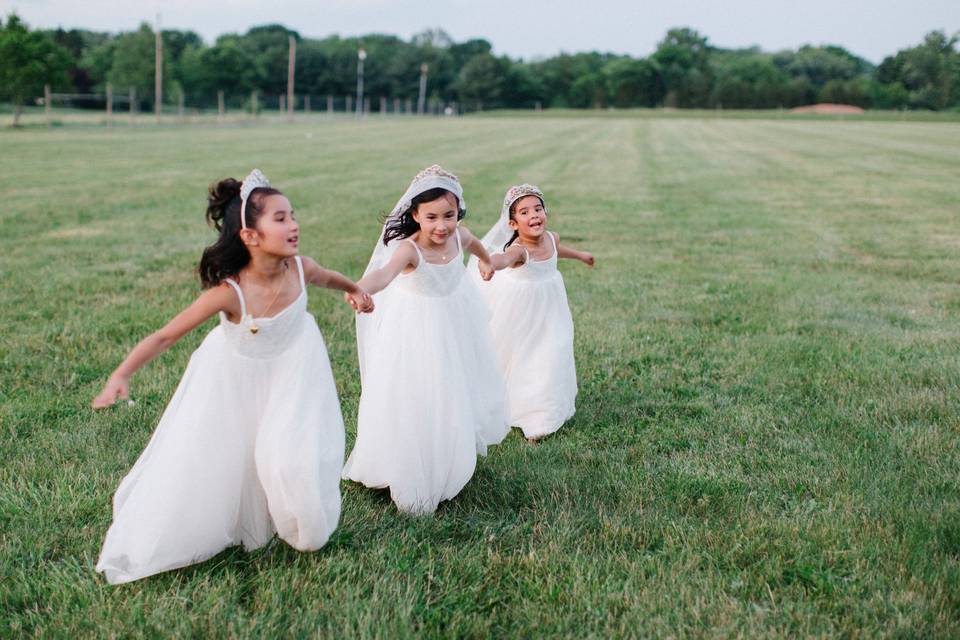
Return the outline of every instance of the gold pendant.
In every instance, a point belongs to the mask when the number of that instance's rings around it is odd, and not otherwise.
[[[249,328],[249,329],[252,334],[256,334],[259,330],[259,327],[255,324],[251,324]]]

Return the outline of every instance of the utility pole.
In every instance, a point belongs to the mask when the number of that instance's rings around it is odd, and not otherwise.
[[[108,82],[106,85],[106,111],[107,125],[112,127],[113,105],[113,95],[112,84]]]
[[[423,115],[424,113],[426,93],[428,66],[426,63],[422,63],[420,69],[420,75],[419,94],[417,106],[417,111],[418,115]]]
[[[290,119],[292,119],[295,105],[294,98],[294,85],[295,67],[296,45],[296,41],[293,35],[289,35],[289,42],[288,74],[287,85],[287,112]]]
[[[356,111],[358,117],[363,115],[364,103],[363,99],[364,83],[364,62],[367,56],[365,51],[361,45],[358,51],[358,65]]]
[[[162,38],[160,27],[160,13],[157,14],[155,41],[155,112],[158,125],[161,121],[162,107],[162,73],[163,61]]]

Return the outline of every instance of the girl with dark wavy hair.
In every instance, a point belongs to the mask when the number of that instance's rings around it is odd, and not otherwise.
[[[93,401],[94,408],[103,408],[129,397],[129,377],[210,317],[218,314],[220,321],[193,354],[182,378],[147,446],[115,493],[113,518],[96,567],[111,584],[123,583],[204,560],[235,544],[253,550],[267,543],[275,533],[296,549],[306,551],[321,548],[338,524],[340,509],[339,474],[343,459],[344,431],[339,403],[325,344],[313,317],[307,311],[306,284],[345,291],[355,310],[372,310],[371,297],[346,277],[298,255],[300,229],[290,202],[255,169],[243,182],[227,178],[210,187],[206,217],[219,232],[218,240],[203,251],[198,272],[205,292],[165,326],[136,345]]]
[[[496,367],[487,322],[488,316],[476,287],[465,277],[464,253],[476,255],[486,278],[493,276],[487,253],[477,239],[458,223],[465,213],[462,189],[456,176],[434,165],[418,173],[388,218],[360,286],[375,295],[377,308],[373,314],[356,318],[362,384],[356,442],[342,476],[373,488],[388,488],[399,511],[414,514],[431,514],[441,501],[454,498],[472,477],[479,455],[486,455],[488,445],[499,443],[508,432],[503,381]]]

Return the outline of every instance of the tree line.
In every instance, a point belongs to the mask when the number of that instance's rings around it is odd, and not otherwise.
[[[840,46],[803,46],[796,50],[765,52],[758,48],[726,49],[712,45],[707,37],[690,28],[671,29],[648,58],[594,52],[557,55],[546,59],[524,61],[494,54],[491,44],[482,38],[456,43],[443,30],[427,30],[406,41],[393,35],[371,34],[360,37],[306,38],[280,24],[253,27],[244,34],[225,34],[209,46],[193,31],[162,30],[164,101],[173,102],[182,91],[192,107],[216,106],[219,90],[236,101],[246,100],[254,90],[267,97],[286,93],[289,35],[297,39],[295,85],[297,95],[346,96],[355,93],[358,49],[365,49],[365,95],[415,101],[422,63],[428,65],[428,98],[444,102],[457,102],[468,109],[563,107],[569,108],[644,107],[767,109],[828,102],[882,109],[960,109],[960,53],[957,49],[958,35],[933,30],[919,44],[899,51],[875,65]],[[16,105],[40,96],[46,83],[55,91],[77,94],[102,93],[107,83],[124,92],[131,86],[145,109],[153,106],[155,33],[146,22],[135,31],[114,34],[75,29],[31,30],[14,14],[0,24],[0,97]]]

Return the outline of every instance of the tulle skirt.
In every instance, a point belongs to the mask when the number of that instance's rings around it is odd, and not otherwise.
[[[388,488],[399,510],[413,514],[433,513],[439,502],[455,497],[472,477],[478,455],[486,455],[487,446],[501,442],[508,432],[504,388],[496,363],[488,327],[488,313],[472,282],[465,277],[449,296],[417,295],[394,283],[377,296],[377,311],[367,327],[368,343],[364,346],[363,385],[359,408],[356,444],[343,470],[343,477],[373,488]]]
[[[243,357],[232,348],[220,325],[211,331],[194,354],[146,449],[115,492],[113,521],[104,541],[97,568],[112,583],[122,583],[205,560],[229,546],[242,544],[248,551],[266,544],[275,532],[297,550],[313,550],[322,547],[338,524],[340,509],[339,473],[344,451],[343,422],[325,344],[313,318],[307,316],[294,343],[276,358],[264,359]]]
[[[558,271],[547,278],[531,280],[514,277],[508,272],[502,272],[480,287],[492,315],[490,326],[501,372],[506,382],[510,423],[521,428],[527,438],[539,438],[556,431],[574,414],[577,386],[573,345],[574,328],[562,277]]]

